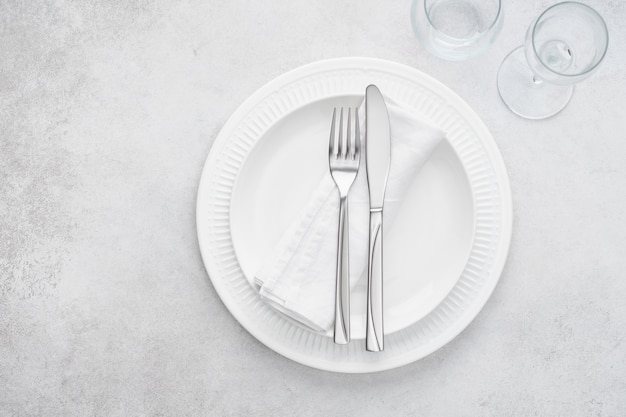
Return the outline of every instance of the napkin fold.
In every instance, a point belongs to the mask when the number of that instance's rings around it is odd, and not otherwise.
[[[339,193],[329,171],[324,176],[299,216],[283,235],[273,253],[255,275],[255,282],[259,287],[259,293],[263,300],[292,319],[318,332],[325,332],[333,326],[334,314],[339,202]],[[406,189],[438,143],[446,136],[443,132],[426,124],[391,100],[386,98],[390,122],[391,140],[391,162],[384,204],[384,222],[388,227],[401,203]],[[364,145],[365,127],[365,111],[363,103],[358,110],[362,145],[361,166],[348,196],[350,253],[350,283],[352,288],[366,274],[367,268],[369,229],[369,199],[366,174]]]

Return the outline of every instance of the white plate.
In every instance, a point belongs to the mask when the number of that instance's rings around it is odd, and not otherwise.
[[[447,343],[469,324],[487,300],[497,282],[507,254],[511,227],[511,208],[509,184],[503,163],[491,136],[476,114],[457,96],[440,83],[409,67],[386,61],[363,58],[345,58],[318,62],[294,70],[272,81],[252,95],[231,117],[218,136],[206,162],[199,188],[197,214],[199,243],[207,271],[223,302],[242,325],[267,346],[292,359],[317,368],[342,372],[369,372],[392,368],[417,360]],[[357,104],[369,83],[376,83],[385,94],[427,121],[446,130],[448,140],[438,147],[415,179],[394,222],[387,228],[385,254],[386,259],[385,306],[386,352],[374,354],[364,351],[364,344],[358,340],[347,346],[335,346],[329,337],[312,333],[297,326],[264,304],[250,283],[253,275],[323,174],[327,149],[328,116],[335,105]],[[353,290],[353,335],[363,337],[364,285]],[[296,166],[289,157],[302,152],[311,157]]]
[[[408,189],[398,213],[392,222],[385,223],[385,279],[384,304],[385,332],[389,334],[402,329],[420,320],[440,303],[455,285],[467,262],[473,241],[474,223],[474,207],[471,188],[465,171],[453,148],[445,141],[435,151]],[[232,194],[230,209],[231,235],[237,258],[245,276],[252,285],[255,274],[268,259],[278,241],[307,203],[328,168],[328,148],[329,118],[335,106],[342,105],[358,106],[364,97],[335,96],[310,102],[284,116],[263,134],[247,156],[237,176]],[[353,339],[365,338],[366,279],[364,275],[351,293],[351,335]]]

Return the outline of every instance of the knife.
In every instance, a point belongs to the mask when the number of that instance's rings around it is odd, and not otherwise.
[[[390,145],[390,131],[388,111],[380,90],[374,85],[369,85],[366,89],[366,121],[365,126],[366,168],[370,205],[370,221],[369,244],[367,300],[366,350],[375,352],[384,351],[383,315],[383,214],[384,196],[389,172],[391,152]]]

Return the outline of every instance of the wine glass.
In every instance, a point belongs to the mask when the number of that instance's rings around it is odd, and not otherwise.
[[[527,32],[524,45],[513,50],[503,61],[498,72],[497,84],[500,96],[509,109],[520,116],[531,119],[543,119],[559,113],[570,101],[575,84],[587,78],[598,68],[606,53],[608,45],[608,30],[602,17],[592,8],[584,4],[576,2],[562,2],[554,5],[545,10],[530,26]]]
[[[445,59],[458,61],[466,59],[476,55],[489,47],[497,37],[502,27],[502,0],[413,0],[411,8],[411,21],[414,33],[427,50],[435,55]]]

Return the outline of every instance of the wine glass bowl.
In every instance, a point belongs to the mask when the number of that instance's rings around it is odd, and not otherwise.
[[[524,46],[513,50],[504,60],[498,73],[498,89],[501,97],[507,106],[515,113],[523,117],[534,119],[546,118],[558,113],[568,104],[573,92],[573,85],[589,77],[598,67],[606,54],[608,43],[608,30],[602,17],[591,7],[578,2],[565,2],[553,5],[544,11],[531,25],[527,32]]]
[[[568,2],[558,4],[547,9],[528,30],[526,37],[525,48],[526,58],[532,70],[543,80],[559,84],[573,84],[581,81],[591,75],[603,59],[608,47],[608,33],[605,23],[598,13],[590,7],[580,3]]]

